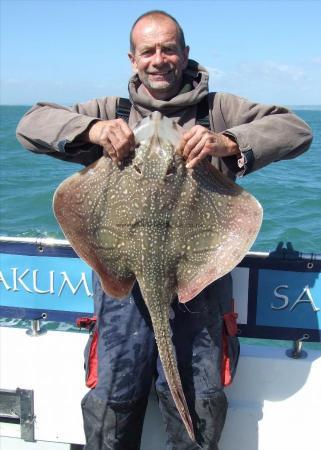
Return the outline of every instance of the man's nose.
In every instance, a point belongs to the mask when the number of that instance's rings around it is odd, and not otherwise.
[[[164,54],[161,49],[157,49],[154,56],[154,64],[157,65],[161,65],[165,63],[166,62],[165,58],[166,59]]]

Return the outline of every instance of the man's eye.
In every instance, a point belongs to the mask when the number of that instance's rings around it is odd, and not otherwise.
[[[175,49],[171,48],[165,48],[164,51],[166,54],[173,54],[175,53]]]

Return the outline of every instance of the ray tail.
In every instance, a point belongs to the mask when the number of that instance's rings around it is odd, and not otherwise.
[[[177,365],[174,346],[173,347],[171,336],[171,330],[169,320],[169,301],[166,301],[154,298],[146,301],[152,321],[154,332],[160,358],[167,382],[176,406],[190,438],[195,442],[195,435],[192,421],[184,393]],[[143,298],[148,299],[142,288]]]

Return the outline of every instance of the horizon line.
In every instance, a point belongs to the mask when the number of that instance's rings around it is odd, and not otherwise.
[[[283,106],[290,109],[309,108],[314,108],[321,109],[321,104],[282,104],[282,107]],[[20,107],[31,107],[38,102],[31,104],[5,103],[0,103],[0,107],[13,107],[11,106]],[[261,102],[259,103],[265,104],[269,104],[271,103]],[[281,107],[281,104],[277,103],[273,103],[276,105],[280,105]],[[63,104],[68,104],[66,103],[65,103]]]

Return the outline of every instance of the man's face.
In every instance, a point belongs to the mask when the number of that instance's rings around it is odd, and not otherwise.
[[[135,48],[134,52],[129,54],[133,69],[138,75],[142,83],[152,97],[163,100],[168,99],[176,95],[181,86],[182,74],[188,63],[188,58],[189,48],[182,49],[180,45],[177,28],[174,22],[167,18],[161,17],[154,18],[150,17],[146,17],[139,21],[136,25],[133,31],[133,40]]]

